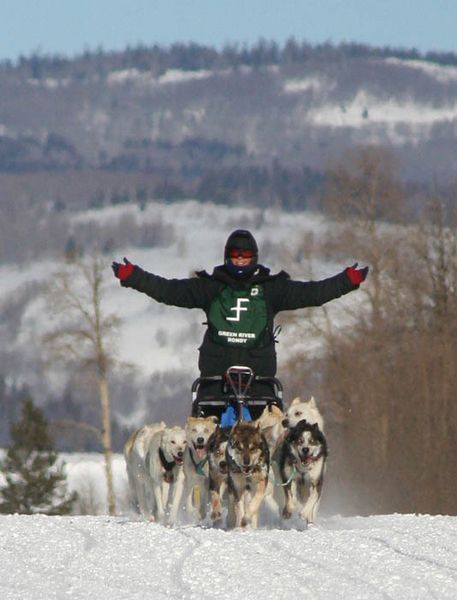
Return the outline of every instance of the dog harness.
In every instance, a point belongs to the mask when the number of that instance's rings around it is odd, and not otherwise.
[[[206,478],[206,474],[203,470],[203,468],[208,461],[208,456],[207,456],[201,461],[197,463],[194,458],[191,450],[190,453],[191,459],[197,473],[198,474]]]
[[[163,448],[159,448],[159,455],[160,461],[162,466],[165,471],[164,475],[164,479],[166,483],[172,483],[174,479],[173,472],[172,473],[173,468],[176,464],[175,461],[170,462],[166,459],[162,449]]]

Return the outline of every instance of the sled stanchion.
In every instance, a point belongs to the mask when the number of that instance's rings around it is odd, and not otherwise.
[[[251,368],[243,366],[232,366],[227,369],[226,374],[226,379],[229,383],[235,396],[237,407],[237,421],[243,421],[243,409],[246,404],[246,400],[247,394],[250,389],[252,382],[254,378],[254,374]]]

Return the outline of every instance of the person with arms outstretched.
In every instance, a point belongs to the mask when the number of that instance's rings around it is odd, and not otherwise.
[[[239,229],[230,234],[225,245],[223,264],[216,266],[211,275],[204,271],[197,272],[195,277],[180,279],[168,279],[148,272],[124,258],[124,263],[113,262],[112,268],[121,285],[144,293],[159,302],[180,307],[202,309],[207,316],[207,328],[200,348],[199,369],[202,377],[221,376],[233,365],[242,365],[250,368],[257,376],[272,377],[276,376],[277,365],[274,329],[274,317],[281,311],[320,306],[330,301],[357,289],[367,276],[368,267],[358,268],[357,263],[332,277],[318,281],[293,281],[284,270],[272,275],[270,269],[258,263],[258,247],[254,236],[247,230]]]

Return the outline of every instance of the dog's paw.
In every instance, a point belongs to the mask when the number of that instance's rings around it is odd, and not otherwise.
[[[282,512],[282,517],[285,519],[290,519],[292,515],[291,511],[285,507],[284,508]]]
[[[299,514],[300,519],[306,523],[308,525],[312,525],[313,523],[311,515],[306,511],[301,511]]]
[[[222,520],[222,513],[218,511],[213,511],[211,514],[211,519],[213,522],[214,523],[218,522]]]
[[[250,520],[245,516],[244,516],[241,521],[241,527],[243,528],[247,527],[250,523]]]

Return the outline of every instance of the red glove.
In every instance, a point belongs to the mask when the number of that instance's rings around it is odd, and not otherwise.
[[[134,265],[128,261],[128,260],[125,256],[123,260],[125,264],[114,262],[112,264],[112,268],[115,276],[122,281],[128,278],[132,273],[134,269]]]
[[[357,267],[358,263],[357,263],[345,269],[345,272],[348,277],[353,285],[358,285],[362,283],[366,278],[369,270],[369,266],[359,269]]]

